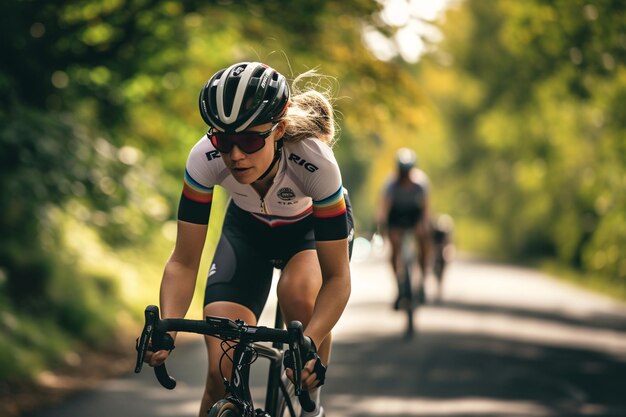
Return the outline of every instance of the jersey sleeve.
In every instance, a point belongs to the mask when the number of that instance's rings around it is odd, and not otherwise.
[[[344,239],[348,237],[348,230],[347,211],[340,170],[332,151],[327,145],[317,140],[307,140],[305,145],[310,153],[316,157],[315,164],[318,169],[307,174],[306,181],[308,192],[312,198],[314,225],[316,240],[324,241]]]
[[[184,221],[197,224],[208,224],[212,201],[215,182],[215,176],[209,165],[211,161],[207,159],[208,147],[210,143],[205,137],[198,142],[192,149],[188,157],[184,174],[183,187],[179,203],[178,212],[178,220]]]
[[[411,180],[416,184],[421,186],[424,191],[425,195],[429,193],[430,184],[428,176],[426,175],[424,171],[417,169],[415,169],[411,171]]]
[[[347,238],[349,233],[348,226],[347,211],[343,187],[342,185],[338,190],[325,199],[319,200],[313,200],[313,207],[314,225],[316,240],[320,241],[337,240]]]
[[[394,187],[396,180],[396,179],[395,175],[389,175],[383,184],[382,191],[381,195],[383,199],[390,201],[392,200],[394,191]]]

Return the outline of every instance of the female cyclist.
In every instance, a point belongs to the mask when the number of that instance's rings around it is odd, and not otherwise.
[[[408,148],[399,148],[396,153],[396,171],[386,183],[380,201],[377,214],[377,223],[380,229],[386,231],[391,245],[391,253],[390,262],[398,282],[398,294],[394,304],[394,309],[398,309],[404,295],[400,281],[401,274],[397,274],[400,270],[403,239],[403,232],[410,229],[414,235],[418,249],[416,254],[420,271],[418,299],[421,302],[425,301],[425,294],[423,285],[426,278],[428,264],[431,256],[430,223],[429,181],[427,175],[417,167],[417,158],[415,152]]]
[[[214,187],[219,184],[229,192],[230,198],[220,238],[208,275],[204,299],[204,314],[244,320],[248,324],[256,324],[268,297],[274,266],[283,269],[277,287],[278,300],[286,321],[297,320],[303,323],[305,335],[313,342],[303,374],[303,384],[318,405],[314,412],[302,415],[324,415],[319,403],[319,390],[330,354],[331,331],[342,314],[350,295],[349,242],[353,235],[351,209],[331,147],[335,133],[333,110],[327,96],[311,88],[296,90],[303,77],[316,75],[310,72],[297,77],[293,84],[293,95],[284,76],[266,65],[258,62],[241,62],[219,71],[213,75],[201,90],[199,102],[201,116],[209,126],[208,133],[195,144],[188,157],[178,215],[178,231],[174,251],[167,262],[161,284],[160,297],[161,313],[164,318],[184,317],[191,302],[207,229]],[[209,358],[208,375],[199,416],[206,416],[207,410],[225,394],[221,375],[230,375],[229,361],[223,361],[220,371],[221,341],[206,337]],[[148,356],[146,360],[152,367],[162,363],[171,352],[162,350]]]

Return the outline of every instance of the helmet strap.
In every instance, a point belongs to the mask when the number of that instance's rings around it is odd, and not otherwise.
[[[283,140],[281,137],[276,143],[276,147],[274,157],[270,165],[266,170],[256,181],[259,181],[265,178],[272,170],[276,164],[279,160],[282,152],[281,153],[283,146]]]

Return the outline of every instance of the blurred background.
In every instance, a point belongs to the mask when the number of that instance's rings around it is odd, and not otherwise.
[[[626,299],[626,4],[620,0],[451,0],[239,1],[125,0],[43,1],[7,0],[0,3],[0,391],[36,379],[46,370],[79,362],[82,351],[107,351],[136,331],[144,305],[157,302],[162,268],[173,244],[177,204],[188,150],[207,130],[197,111],[198,90],[215,71],[237,61],[256,60],[270,64],[291,79],[310,68],[328,76],[326,85],[335,96],[340,138],[334,149],[353,202],[359,236],[369,239],[374,231],[374,208],[383,183],[394,166],[394,153],[400,145],[413,148],[431,181],[433,212],[450,214],[455,219],[455,243],[459,251],[554,271],[585,286]],[[198,284],[200,290],[216,237],[210,235]],[[219,226],[225,195],[221,192],[214,207],[213,224]]]

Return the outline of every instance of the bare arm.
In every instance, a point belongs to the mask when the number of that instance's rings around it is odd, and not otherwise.
[[[386,231],[387,225],[387,221],[391,204],[389,199],[386,194],[387,193],[383,193],[380,197],[378,205],[376,211],[376,220],[377,232],[382,234]]]
[[[194,293],[197,275],[208,226],[190,223],[179,220],[175,248],[165,266],[160,289],[161,318],[182,318],[186,315]],[[169,355],[169,351],[161,350],[157,352],[147,352],[143,360],[151,366],[157,366],[163,363]],[[169,333],[175,338],[175,333]]]
[[[348,245],[347,239],[332,241],[316,241],[316,247],[322,273],[323,282],[317,297],[312,317],[304,333],[312,338],[318,348],[340,318],[347,304],[351,290]]]
[[[178,226],[176,242],[174,250],[166,264],[160,288],[160,301],[162,318],[183,318],[187,312],[192,299],[195,287],[199,265],[208,227],[207,225],[195,224],[182,221],[178,221]]]
[[[430,199],[426,196],[421,220],[417,223],[417,235],[419,246],[418,259],[423,278],[425,278],[431,259],[433,250],[432,249],[432,241],[430,229]]]

